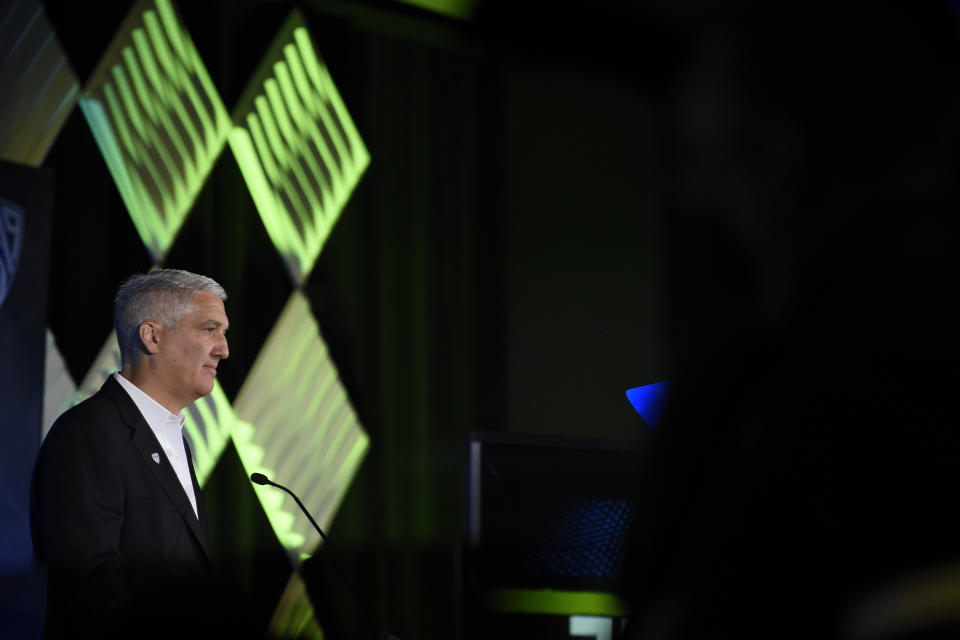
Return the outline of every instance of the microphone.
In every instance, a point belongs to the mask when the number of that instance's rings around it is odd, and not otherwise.
[[[347,575],[341,564],[334,548],[320,527],[295,493],[288,488],[272,481],[263,474],[255,472],[251,474],[250,479],[253,483],[260,485],[269,485],[281,489],[292,497],[329,548],[338,571],[348,586],[361,609],[366,612],[368,620],[373,627],[374,635],[380,640],[401,640],[386,630],[381,633],[382,628],[372,608],[367,605]]]

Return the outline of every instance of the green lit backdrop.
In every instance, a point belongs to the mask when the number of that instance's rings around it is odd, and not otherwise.
[[[155,261],[162,262],[193,202],[223,146],[230,128],[228,115],[186,30],[180,22],[169,0],[145,0],[134,5],[90,80],[79,102],[136,228]]]
[[[567,87],[565,78],[530,84],[527,66],[500,65],[502,54],[472,31],[478,3],[399,3],[387,9],[348,3],[241,3],[107,2],[94,13],[74,3],[22,1],[20,22],[4,22],[12,35],[28,23],[47,30],[43,58],[51,81],[21,84],[6,65],[2,71],[21,92],[0,121],[4,158],[47,166],[57,172],[44,425],[68,405],[94,392],[119,362],[110,317],[113,290],[128,273],[169,265],[209,274],[227,288],[232,350],[212,394],[187,410],[187,428],[220,552],[261,605],[260,616],[278,636],[316,637],[364,616],[344,590],[312,528],[285,493],[248,483],[255,470],[295,489],[336,544],[379,615],[400,637],[449,638],[463,632],[459,560],[463,538],[465,435],[470,429],[583,432],[582,417],[597,417],[611,435],[632,435],[636,426],[628,407],[557,411],[535,399],[546,390],[535,368],[513,367],[511,353],[548,348],[541,338],[531,341],[528,322],[562,309],[543,303],[548,292],[519,275],[548,270],[579,274],[593,248],[578,204],[551,185],[547,209],[531,205],[534,194],[572,159],[611,184],[634,173],[625,159],[646,125],[595,122],[595,138],[623,140],[570,155],[549,150],[584,146],[556,127],[582,111],[598,87]],[[656,311],[607,288],[605,295],[621,308],[620,328],[656,323]],[[590,110],[625,117],[632,95],[601,81],[615,99]],[[572,371],[553,380],[596,404],[598,392]],[[604,225],[604,237],[640,235],[646,230],[626,217]],[[567,358],[608,351],[613,345],[565,343]],[[582,615],[620,615],[616,604],[583,610]],[[619,366],[634,385],[635,357]],[[29,117],[45,123],[37,128],[9,124]],[[581,181],[563,176],[568,192]],[[582,307],[571,322],[589,317]]]
[[[244,126],[231,126],[227,113],[188,32],[169,0],[144,0],[132,6],[78,101],[136,230],[156,265],[161,265],[229,136],[245,180],[276,248],[286,261],[296,287],[306,279],[337,216],[370,159],[325,67],[319,62],[303,19],[294,11],[271,51],[283,51],[283,61],[270,52],[249,86],[259,94],[241,100],[237,118]],[[366,451],[368,440],[338,378],[306,299],[297,292],[273,329],[237,398],[238,414],[218,383],[211,394],[188,409],[186,429],[192,443],[199,482],[205,486],[228,442],[234,445],[247,475],[255,470],[307,489],[303,501],[324,527],[329,525]],[[321,539],[295,504],[273,488],[257,487],[257,496],[280,544],[288,551],[294,569],[315,550]],[[120,362],[115,336],[111,333],[77,391],[59,399],[69,389],[51,383],[48,393],[53,410],[91,395]],[[270,623],[280,629],[316,629],[306,591],[287,588]],[[293,624],[282,613],[298,598],[302,601]],[[252,104],[257,113],[244,112]]]
[[[309,274],[332,228],[369,161],[368,153],[333,83],[327,68],[318,57],[300,13],[294,12],[282,28],[234,112],[235,126],[230,135],[230,145],[269,235],[284,259],[294,281],[299,285]]]
[[[298,491],[324,525],[378,618],[402,639],[478,640],[545,623],[557,638],[619,638],[622,613],[633,617],[635,601],[592,589],[507,585],[477,595],[465,546],[467,444],[473,431],[507,438],[600,437],[636,443],[645,430],[623,390],[674,378],[681,390],[671,433],[642,467],[648,510],[637,510],[632,575],[651,602],[707,613],[677,619],[688,636],[775,635],[786,619],[795,635],[814,637],[860,594],[850,590],[956,554],[951,492],[959,446],[951,405],[957,346],[950,292],[957,282],[958,3],[872,3],[851,16],[806,4],[779,5],[760,21],[749,2],[496,2],[492,0],[102,0],[14,0],[0,3],[0,159],[49,170],[54,182],[44,422],[94,389],[117,363],[110,314],[115,286],[132,272],[173,265],[215,277],[230,293],[231,349],[213,394],[189,410],[188,428],[208,504],[216,558],[250,599],[250,616],[282,637],[348,637],[368,619],[285,494],[253,488],[247,475],[257,469]],[[5,614],[40,582],[0,574],[0,625],[16,617]]]

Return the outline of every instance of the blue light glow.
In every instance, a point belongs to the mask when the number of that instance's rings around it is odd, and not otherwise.
[[[626,395],[630,403],[649,427],[655,431],[659,426],[663,411],[667,402],[670,385],[670,381],[662,381],[626,390]]]

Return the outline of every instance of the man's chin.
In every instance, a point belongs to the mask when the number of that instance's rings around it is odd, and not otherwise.
[[[200,382],[199,382],[195,389],[197,399],[207,396],[213,391],[215,384],[215,378],[211,377]]]

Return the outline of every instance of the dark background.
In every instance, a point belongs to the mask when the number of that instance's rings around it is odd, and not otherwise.
[[[4,407],[3,425],[15,425],[20,428],[3,429],[4,446],[0,452],[0,501],[5,516],[0,520],[0,539],[4,540],[0,554],[0,633],[12,629],[29,629],[35,626],[35,617],[41,606],[37,599],[43,588],[43,578],[33,567],[33,554],[28,523],[30,477],[34,460],[38,451],[43,409],[45,331],[47,298],[45,283],[48,279],[53,175],[49,171],[0,161],[0,195],[20,211],[22,217],[16,227],[20,237],[20,256],[14,265],[14,273],[7,272],[9,288],[0,306],[0,406]],[[9,248],[13,225],[4,220],[0,229]]]
[[[956,267],[958,19],[951,3],[847,4],[843,9],[741,2],[479,3],[472,19],[445,18],[397,2],[297,2],[373,159],[304,287],[346,389],[373,444],[329,532],[387,625],[404,638],[450,638],[458,634],[467,432],[474,430],[638,440],[649,433],[622,393],[630,387],[670,378],[677,395],[644,464],[644,527],[634,542],[627,587],[639,612],[662,611],[674,638],[743,634],[800,619],[795,628],[833,636],[851,602],[883,581],[952,560],[957,533],[950,512],[957,444],[951,400],[956,359]],[[56,173],[48,323],[75,380],[81,380],[110,329],[111,296],[125,275],[151,267],[80,111],[75,109],[43,165]],[[164,264],[211,275],[230,292],[231,354],[220,379],[231,400],[292,289],[230,153],[222,154]],[[179,3],[178,8],[229,111],[294,2]],[[83,3],[45,2],[60,42],[83,84],[128,9],[128,2],[100,2],[93,24]],[[210,492],[234,480],[240,469],[227,452]],[[225,491],[216,506],[224,512],[256,503]],[[347,608],[342,595],[329,594],[317,610]]]

